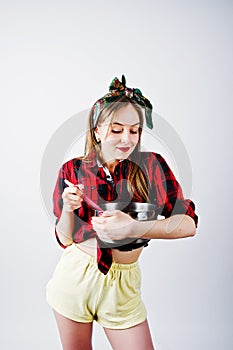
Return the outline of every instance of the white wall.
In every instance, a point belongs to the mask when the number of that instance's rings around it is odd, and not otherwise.
[[[61,254],[61,250],[54,240],[53,225],[41,199],[40,180],[41,162],[48,143],[58,128],[75,114],[90,107],[96,99],[103,95],[112,79],[125,73],[129,87],[139,87],[154,105],[154,111],[163,117],[178,133],[183,141],[191,161],[193,173],[192,194],[200,219],[198,232],[195,238],[175,241],[153,241],[145,251],[141,259],[143,274],[143,295],[148,311],[150,325],[157,350],[204,350],[231,349],[233,345],[232,326],[232,295],[233,291],[231,250],[232,242],[230,223],[232,187],[232,77],[232,1],[132,1],[51,1],[9,1],[0,1],[1,49],[2,62],[1,69],[1,140],[2,159],[1,182],[1,312],[0,343],[2,349],[60,349],[60,344],[53,316],[45,301],[44,289]],[[100,328],[96,325],[94,334],[95,349],[108,350],[109,346]]]

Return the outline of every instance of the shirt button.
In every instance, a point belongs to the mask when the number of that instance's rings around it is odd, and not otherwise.
[[[91,186],[91,190],[94,190],[96,187],[97,186]]]

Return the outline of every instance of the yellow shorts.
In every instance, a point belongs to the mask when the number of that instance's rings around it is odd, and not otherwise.
[[[123,264],[113,263],[107,275],[102,274],[98,269],[96,259],[82,251],[74,244],[66,248],[55,270],[53,277],[48,283],[46,289],[46,295],[48,304],[56,311],[62,315],[77,322],[91,322],[95,320],[104,327],[115,329],[123,329],[131,327],[143,322],[146,318],[146,312],[145,307],[141,299],[141,276],[138,262],[130,264]]]

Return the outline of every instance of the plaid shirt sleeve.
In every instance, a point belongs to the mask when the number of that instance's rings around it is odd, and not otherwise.
[[[57,224],[60,218],[62,211],[63,206],[63,202],[62,195],[64,190],[67,185],[65,184],[64,179],[66,179],[75,184],[76,184],[77,181],[75,176],[74,169],[73,160],[71,160],[63,164],[58,173],[58,175],[55,187],[53,194],[53,210],[54,214],[56,217],[56,223],[54,224]],[[75,232],[76,230],[77,232],[81,225],[77,214],[78,212],[80,217],[83,213],[83,207],[81,207],[81,208],[74,211],[75,215],[74,217],[75,221]],[[57,240],[59,244],[62,248],[67,248],[61,242],[59,238],[55,226],[55,235]]]
[[[66,186],[64,182],[64,179],[67,178],[67,174],[68,168],[69,168],[67,163],[65,163],[59,170],[57,179],[53,194],[53,211],[56,218],[56,224],[57,224],[60,218],[62,212],[63,204],[62,194]],[[55,226],[55,235],[57,240],[59,244],[62,248],[67,248],[61,242],[59,238]]]
[[[102,273],[107,274],[112,263],[112,254],[111,249],[101,247],[97,236],[90,223],[92,212],[90,208],[86,207],[85,203],[82,203],[82,206],[78,209],[74,211],[75,215],[74,216],[75,223],[74,227],[73,238],[74,242],[78,243],[92,237],[96,237],[97,241],[97,256],[98,268]],[[62,194],[66,185],[63,179],[67,179],[74,184],[76,184],[78,179],[75,170],[78,166],[74,160],[70,160],[62,166],[59,171],[53,195],[54,213],[56,217],[56,225],[60,218],[62,212],[63,204]],[[90,190],[90,186],[87,185],[88,183],[87,178],[88,180],[87,172],[84,172],[82,176],[80,173],[79,180],[88,186],[85,188]],[[58,242],[62,248],[66,248],[59,239],[57,232],[55,227],[55,235]]]
[[[155,182],[155,186],[157,194],[157,198],[158,212],[166,218],[172,215],[180,214],[184,214],[190,216],[194,221],[197,228],[198,222],[198,217],[195,213],[195,206],[193,202],[189,199],[185,199],[183,195],[181,187],[165,160],[160,154],[156,154],[156,161],[154,177]]]

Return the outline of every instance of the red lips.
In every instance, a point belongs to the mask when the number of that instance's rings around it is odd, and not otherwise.
[[[130,147],[118,147],[119,150],[126,153],[127,152],[130,150]]]

